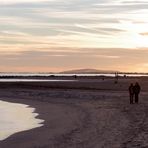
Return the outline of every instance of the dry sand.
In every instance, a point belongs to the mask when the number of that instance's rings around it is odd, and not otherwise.
[[[11,136],[5,140],[0,142],[0,148],[148,148],[148,79],[144,78],[134,79],[125,78],[127,79],[120,79],[118,84],[114,84],[114,79],[96,80],[84,79],[76,82],[58,83],[51,82],[45,83],[0,83],[0,96],[1,100],[12,102],[22,103],[30,105],[32,107],[36,108],[36,112],[40,114],[38,118],[45,120],[44,126],[27,131],[18,133]],[[134,82],[137,81],[142,85],[142,91],[140,95],[140,103],[131,105],[129,103],[129,98],[127,89],[130,82]]]

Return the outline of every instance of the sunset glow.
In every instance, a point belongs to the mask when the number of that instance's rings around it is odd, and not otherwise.
[[[59,71],[80,68],[92,68],[104,70],[115,70],[131,72],[148,72],[148,19],[148,0],[67,0],[0,0],[0,72],[42,72]]]

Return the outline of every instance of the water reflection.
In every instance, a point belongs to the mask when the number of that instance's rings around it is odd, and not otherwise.
[[[3,101],[0,101],[0,140],[3,140],[9,137],[9,136],[18,132],[24,131],[39,127],[43,126],[43,120],[35,118],[39,114],[35,113],[34,114],[35,109],[30,107],[27,105],[12,103],[7,102]]]
[[[75,80],[60,80],[52,79],[54,80],[42,79],[20,79],[22,78],[18,79],[15,78],[13,79],[2,78],[1,77],[0,82],[71,82]]]

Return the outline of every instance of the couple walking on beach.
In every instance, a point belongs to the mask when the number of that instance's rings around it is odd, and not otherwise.
[[[130,100],[130,104],[133,104],[134,102],[134,97],[135,99],[135,103],[138,103],[139,101],[139,95],[141,88],[138,82],[136,82],[134,86],[133,83],[130,84],[129,89]]]

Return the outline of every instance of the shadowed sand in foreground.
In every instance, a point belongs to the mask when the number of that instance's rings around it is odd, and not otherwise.
[[[119,79],[119,81],[116,85],[113,78],[109,78],[105,80],[85,79],[74,82],[63,82],[57,83],[52,82],[24,83],[0,83],[0,96],[1,100],[12,102],[22,103],[30,105],[32,107],[36,108],[36,112],[40,114],[38,118],[45,120],[44,126],[27,131],[18,133],[9,137],[5,140],[0,142],[0,147],[5,148],[54,148],[144,148],[148,147],[148,78],[131,78]],[[140,96],[139,104],[129,104],[129,100],[128,87],[130,83],[135,81],[139,82],[142,88]]]

